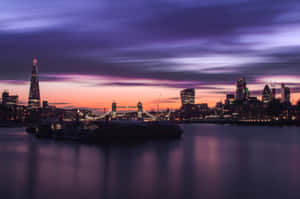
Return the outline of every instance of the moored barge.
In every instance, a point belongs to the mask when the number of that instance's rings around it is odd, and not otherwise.
[[[60,121],[56,122],[44,122],[38,125],[35,133],[37,137],[44,137],[58,139],[74,140],[86,142],[99,142],[107,140],[143,139],[162,139],[179,138],[182,136],[183,132],[179,125],[171,122],[163,121],[143,122],[145,121],[91,121],[87,122],[81,121]]]

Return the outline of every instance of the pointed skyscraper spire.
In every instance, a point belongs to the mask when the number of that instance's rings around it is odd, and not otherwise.
[[[32,71],[31,82],[29,96],[28,103],[28,107],[34,109],[40,108],[40,98],[39,81],[37,71],[37,59],[33,59],[33,67]]]

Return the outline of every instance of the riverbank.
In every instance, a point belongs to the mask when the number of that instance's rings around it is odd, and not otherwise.
[[[188,120],[174,121],[170,121],[179,124],[201,123],[206,124],[225,124],[236,125],[255,126],[300,126],[300,121],[292,120],[257,120],[253,119],[241,120],[236,120],[216,119],[203,119],[199,120]],[[12,121],[0,121],[0,128],[11,128],[28,127],[28,125],[24,123],[20,122]]]
[[[177,121],[177,123],[184,124],[195,123],[199,123],[218,124],[227,124],[236,125],[255,126],[300,126],[300,121],[292,120],[258,120],[252,119],[254,120],[249,119],[245,120],[232,120],[218,119],[214,120],[208,119],[204,119],[202,120],[191,120]]]

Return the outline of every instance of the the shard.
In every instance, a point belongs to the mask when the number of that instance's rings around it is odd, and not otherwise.
[[[29,95],[28,104],[28,108],[32,109],[36,109],[40,108],[40,98],[39,81],[37,71],[37,59],[34,59],[33,62],[33,66],[31,80],[30,90]]]

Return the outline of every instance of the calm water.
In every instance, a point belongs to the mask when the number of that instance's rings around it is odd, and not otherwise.
[[[155,141],[140,143],[109,144],[100,146],[90,145],[59,141],[41,140],[25,133],[23,129],[0,129],[0,199],[16,198],[34,199],[73,198],[71,199],[87,198],[91,199],[98,198],[197,198],[236,198],[240,199],[249,198],[300,198],[300,128],[292,127],[277,128],[273,127],[251,127],[198,124],[182,125],[185,132],[184,139],[176,141]]]

